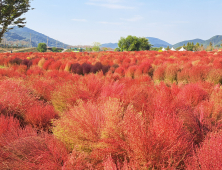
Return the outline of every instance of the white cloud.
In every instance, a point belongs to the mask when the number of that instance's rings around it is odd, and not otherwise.
[[[82,22],[86,22],[88,20],[84,19],[71,19],[74,21]]]
[[[98,23],[103,24],[116,25],[120,25],[124,23],[116,22],[109,22],[103,21],[105,22],[98,22]]]
[[[119,3],[123,1],[121,0],[89,0],[89,2],[97,2],[110,3]]]
[[[137,15],[131,18],[125,19],[127,18],[119,18],[122,20],[131,22],[135,22],[143,19],[143,17],[139,15]]]
[[[130,6],[124,5],[122,5],[123,0],[90,0],[86,3],[84,4],[90,5],[103,7],[111,9],[133,9],[135,8]]]

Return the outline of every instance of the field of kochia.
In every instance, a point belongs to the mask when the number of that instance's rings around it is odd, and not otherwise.
[[[222,169],[222,58],[222,52],[171,52],[140,51],[142,52],[116,52],[82,53],[0,53],[0,170],[86,170],[151,170],[155,169],[160,170],[186,169],[191,170],[217,170]]]

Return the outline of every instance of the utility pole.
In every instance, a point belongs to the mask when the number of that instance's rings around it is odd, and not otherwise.
[[[30,46],[32,49],[31,38],[31,32],[30,35]]]

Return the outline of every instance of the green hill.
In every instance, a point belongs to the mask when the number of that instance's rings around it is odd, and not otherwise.
[[[7,31],[4,35],[4,39],[5,37],[7,41],[26,41],[30,46],[30,33],[31,35],[31,39],[32,47],[37,47],[38,45],[38,43],[47,43],[47,36],[38,32],[35,31],[26,27],[22,28],[14,27],[13,29],[8,32]],[[56,47],[56,40],[52,38],[48,37],[48,46],[51,47]],[[57,47],[62,47],[63,49],[63,43],[59,41],[57,41]],[[64,44],[64,48],[67,48],[68,44]]]
[[[184,45],[185,43],[185,45],[189,42],[196,44],[197,42],[201,45],[202,43],[205,48],[211,43],[209,42],[212,42],[214,46],[222,44],[222,35],[217,35],[215,36],[214,36],[211,38],[207,40],[198,39],[190,40],[183,41],[173,45],[174,48],[177,48]]]
[[[211,43],[209,42],[212,42],[214,46],[222,44],[222,35],[217,35],[213,37],[208,40],[205,41],[203,45],[206,46],[207,46]]]

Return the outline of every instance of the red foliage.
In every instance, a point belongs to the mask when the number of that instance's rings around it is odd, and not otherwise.
[[[55,59],[48,59],[50,60],[46,60],[43,65],[42,68],[46,70],[48,70],[50,65],[51,65],[54,60]]]
[[[41,129],[48,130],[51,125],[51,120],[57,117],[57,115],[54,110],[53,106],[44,104],[40,102],[33,105],[29,108],[27,108],[25,116],[25,122],[29,123],[31,125],[36,128]]]
[[[125,74],[125,69],[122,67],[118,67],[115,71],[115,73],[117,73],[121,76],[123,77]]]
[[[187,160],[186,165],[187,166],[186,169],[191,170],[195,169],[198,170],[198,169],[203,170],[220,170],[222,167],[222,154],[221,156],[222,148],[222,133],[220,132],[216,133],[210,133],[206,139],[205,139],[200,148],[197,149],[197,150],[191,158]]]
[[[74,149],[71,154],[70,154],[68,159],[65,163],[62,169],[63,170],[69,170],[76,169],[81,170],[92,169],[92,165],[86,160],[87,156],[84,152],[79,152]]]
[[[189,154],[191,150],[191,146],[190,137],[183,128],[183,122],[178,119],[173,113],[156,112],[153,121],[150,123],[145,122],[141,116],[142,115],[137,114],[132,110],[128,110],[124,117],[124,135],[125,133],[127,143],[129,144],[130,150],[127,150],[128,156],[133,160],[134,164],[138,169],[147,168],[152,168],[161,169],[166,168],[171,169],[180,167],[180,169],[183,165],[184,158]]]
[[[155,81],[159,81],[164,80],[165,76],[165,66],[161,66],[159,67],[154,71],[153,76],[153,80]]]
[[[57,140],[52,136],[47,134],[43,134],[39,135],[35,134],[29,134],[24,130],[20,130],[23,135],[24,136],[19,136],[14,140],[9,142],[9,141],[3,146],[5,147],[0,147],[0,167],[4,169],[57,169],[61,169],[64,163],[67,159],[67,155],[68,155],[67,151],[63,144]],[[6,139],[7,137],[8,136],[13,134],[7,134]]]
[[[126,70],[125,75],[125,77],[132,78],[134,78],[134,74],[137,68],[137,66],[131,66]]]
[[[189,85],[185,85],[178,95],[178,100],[183,103],[189,106],[190,106],[194,107],[198,105],[201,101],[206,100],[209,98],[208,93],[199,86],[201,85],[195,84],[187,84]]]

